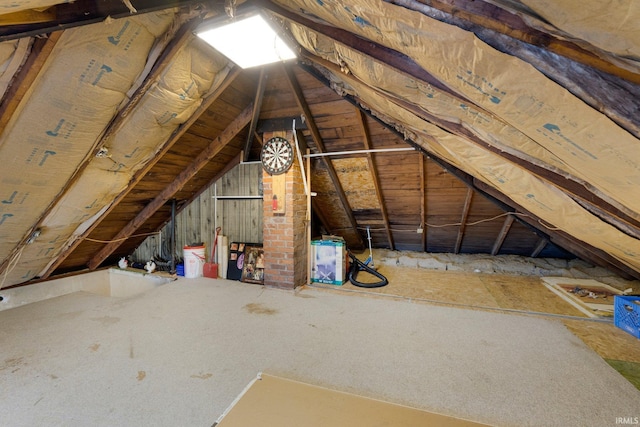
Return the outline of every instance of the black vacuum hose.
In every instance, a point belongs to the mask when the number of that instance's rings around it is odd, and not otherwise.
[[[352,263],[348,276],[349,281],[355,286],[366,288],[376,288],[386,286],[388,283],[388,279],[380,273],[373,269],[368,266],[364,263],[358,259],[350,252],[348,252],[349,257],[352,259]],[[381,279],[379,282],[369,283],[363,283],[357,281],[357,276],[360,271],[365,271]]]

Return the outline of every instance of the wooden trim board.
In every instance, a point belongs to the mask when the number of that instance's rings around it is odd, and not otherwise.
[[[622,292],[610,286],[598,281],[591,279],[579,279],[559,277],[544,277],[542,280],[544,285],[550,290],[572,305],[583,313],[592,318],[601,317],[598,315],[609,315],[613,313],[613,295],[622,295]],[[576,287],[597,294],[598,298],[581,297],[569,291]],[[601,298],[606,295],[606,299]]]
[[[431,426],[458,427],[486,426],[479,423],[428,412],[422,410],[338,391],[279,377],[264,374],[260,374],[247,387],[218,420],[214,425],[218,427],[243,427],[250,426],[273,427],[317,427],[336,426],[367,427],[375,425],[385,425],[397,427]]]

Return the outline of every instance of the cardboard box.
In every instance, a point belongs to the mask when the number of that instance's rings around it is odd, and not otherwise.
[[[346,246],[344,240],[340,239],[324,239],[322,240],[315,240],[311,242],[310,254],[311,258],[311,282],[322,283],[336,285],[342,285],[346,278]]]

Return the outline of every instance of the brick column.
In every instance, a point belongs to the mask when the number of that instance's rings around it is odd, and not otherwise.
[[[273,213],[273,177],[263,170],[263,219],[263,243],[265,259],[264,284],[268,286],[291,289],[306,283],[307,249],[305,234],[306,230],[306,199],[300,166],[297,157],[292,166],[284,175],[286,193],[285,202],[285,213]],[[274,136],[281,136],[286,138],[295,149],[295,140],[290,132],[276,132],[272,133],[265,133],[263,137],[264,141]],[[277,203],[283,203],[280,199]]]

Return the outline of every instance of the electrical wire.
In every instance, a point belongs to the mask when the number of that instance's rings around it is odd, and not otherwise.
[[[83,240],[86,240],[91,242],[108,244],[110,243],[114,243],[121,242],[127,240],[131,238],[140,237],[144,237],[158,234],[162,233],[160,231],[156,231],[156,232],[145,233],[132,235],[130,236],[112,240],[101,240],[84,237]]]
[[[422,223],[419,225],[434,228],[457,227],[463,225],[468,226],[472,226],[487,222],[493,221],[502,217],[511,215],[536,219],[527,214],[516,212],[506,212],[495,216],[479,220],[478,221],[463,223],[462,222],[443,224],[438,224]],[[536,221],[544,228],[554,231],[561,230],[561,228],[554,227],[545,223],[541,219]],[[388,230],[395,232],[408,232],[415,233],[415,229],[399,229],[389,228]],[[369,228],[373,231],[387,231],[388,228]],[[366,230],[368,227],[356,227],[361,230]],[[351,229],[348,227],[335,230],[346,230]]]
[[[21,256],[23,251],[24,251],[25,246],[22,246],[13,256],[7,265],[3,276],[2,281],[0,284],[0,289],[2,289],[6,280],[8,276],[11,272],[17,265]]]

